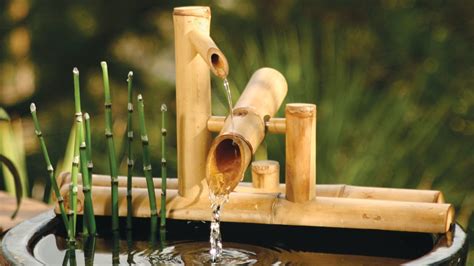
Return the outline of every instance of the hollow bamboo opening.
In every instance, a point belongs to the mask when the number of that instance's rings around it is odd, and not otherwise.
[[[264,138],[265,132],[265,122],[274,115],[282,103],[287,92],[287,84],[282,74],[275,70],[270,68],[263,68],[258,70],[253,74],[241,96],[237,102],[233,111],[233,116],[228,116],[223,123],[222,129],[218,136],[212,143],[208,155],[206,166],[206,177],[210,189],[216,194],[225,194],[231,192],[238,184],[242,178],[250,162],[252,155],[256,150]]]

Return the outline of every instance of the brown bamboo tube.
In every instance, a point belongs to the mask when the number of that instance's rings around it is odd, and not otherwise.
[[[278,161],[263,160],[261,161],[256,161],[252,162],[251,168],[252,172],[252,183],[253,187],[262,190],[262,192],[279,192],[279,173],[280,169]]]
[[[267,132],[277,134],[285,134],[286,128],[286,122],[285,118],[270,118],[269,120],[265,122],[265,127]],[[210,132],[220,132],[223,128],[226,117],[222,116],[211,116],[207,122],[207,127]]]
[[[286,105],[285,113],[286,119],[286,135],[285,139],[286,145],[286,196],[289,201],[300,203],[311,200],[315,197],[316,177],[316,105],[312,104],[307,104],[295,103]]]
[[[316,188],[316,192],[317,196],[330,197],[356,198],[363,199],[388,200],[414,202],[445,203],[442,191],[430,190],[404,189],[396,188],[367,187],[359,186],[353,186],[338,184],[319,184]],[[269,193],[265,189],[255,188],[252,183],[240,182],[234,191],[242,193]],[[110,186],[110,177],[105,175],[93,175],[92,186]],[[144,177],[133,177],[132,188],[146,188],[146,181]],[[70,173],[63,173],[58,178],[60,184],[69,186],[70,180]],[[178,180],[175,178],[167,178],[167,189],[178,189]],[[127,176],[118,176],[119,187],[126,187],[127,181]],[[153,181],[158,194],[161,189],[161,178],[154,178]],[[273,193],[280,193],[285,194],[286,188],[285,184],[278,184],[278,190],[269,192]],[[78,184],[82,184],[81,176],[79,174],[78,179]]]
[[[228,116],[220,133],[216,139],[212,142],[209,152],[206,167],[206,177],[210,189],[216,194],[226,194],[233,190],[242,179],[245,171],[250,162],[252,155],[260,144],[264,137],[265,131],[265,119],[274,115],[282,103],[287,92],[287,84],[285,79],[282,74],[275,70],[270,68],[263,68],[258,70],[253,74],[241,96],[237,102],[233,111],[233,120]]]
[[[215,73],[220,75],[223,70],[228,73],[227,61],[223,55],[209,36],[211,11],[209,7],[199,7],[181,7],[175,8],[173,13],[175,40],[176,86],[177,134],[179,193],[183,196],[192,196],[199,192],[201,181],[205,176],[205,165],[211,139],[210,133],[207,129],[207,121],[211,114],[210,68]],[[198,52],[211,54],[208,56],[198,56]]]
[[[448,231],[451,224],[454,220],[454,209],[451,204],[429,203],[358,199],[318,197],[304,204],[287,201],[280,193],[231,193],[229,201],[225,206],[221,216],[221,221],[267,224],[283,224],[288,225],[367,229],[417,232],[444,233]],[[167,190],[167,217],[172,219],[193,220],[209,220],[211,216],[210,202],[205,191],[198,198],[180,197],[177,190]],[[111,215],[110,196],[110,187],[93,187],[94,211],[96,215]],[[133,189],[133,217],[150,217],[150,211],[147,189]],[[119,187],[119,216],[127,216],[126,199],[126,188]],[[83,200],[82,187],[78,185],[78,211],[82,211]],[[69,194],[69,190],[63,186],[60,193],[65,197]],[[160,205],[160,196],[155,199]]]

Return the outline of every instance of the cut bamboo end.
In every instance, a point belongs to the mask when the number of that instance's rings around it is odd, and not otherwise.
[[[226,78],[229,72],[229,68],[227,60],[225,56],[212,39],[208,34],[204,34],[200,29],[194,29],[187,34],[194,48],[206,62],[213,73],[217,76],[223,79]]]
[[[183,7],[178,7],[174,8],[173,12],[173,16],[187,16],[202,17],[208,19],[210,19],[211,15],[211,11],[209,7],[205,6],[185,6]]]
[[[206,166],[206,179],[210,190],[216,195],[224,195],[229,193],[234,190],[234,189],[242,179],[252,156],[252,151],[250,146],[240,135],[230,134],[226,134],[222,135],[219,135],[212,143],[209,153]]]
[[[278,224],[302,226],[312,226],[400,231],[436,233],[446,233],[454,221],[454,207],[449,204],[393,201],[318,197],[304,204],[290,202],[278,193],[230,193],[230,199],[221,215],[221,220],[227,222],[237,222],[267,224]],[[209,199],[203,194],[197,198],[181,197],[176,190],[167,190],[166,207],[166,217],[173,219],[207,221],[211,218],[211,211],[209,207]],[[111,215],[110,187],[93,187],[94,211],[96,215]],[[150,217],[148,194],[146,189],[133,189],[133,217]],[[126,199],[126,188],[119,188],[119,216],[127,216]],[[83,201],[82,187],[78,186],[78,197],[79,201],[78,205],[82,206]],[[69,190],[65,186],[60,191],[64,198],[68,196]],[[155,203],[162,203],[159,196]],[[77,208],[82,211],[82,207]]]
[[[253,74],[244,91],[238,101],[233,111],[233,116],[228,116],[219,135],[212,143],[208,154],[206,166],[206,177],[210,190],[217,194],[225,194],[231,192],[237,185],[243,177],[244,173],[250,162],[251,156],[257,149],[264,137],[265,133],[265,121],[268,117],[272,117],[281,105],[287,92],[287,86],[286,81],[282,75],[276,70],[269,68],[263,68],[258,70]]]
[[[275,193],[280,191],[279,176],[280,167],[278,161],[264,160],[262,161],[256,161],[252,162],[252,183],[253,187],[262,191],[263,192],[271,192]]]
[[[315,197],[316,177],[316,105],[310,104],[295,103],[286,105],[285,113],[286,119],[286,136],[285,140],[286,146],[286,196],[289,201],[302,203],[311,200]]]

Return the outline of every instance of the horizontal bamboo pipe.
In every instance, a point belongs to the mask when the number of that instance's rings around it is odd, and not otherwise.
[[[270,133],[277,134],[285,134],[286,130],[286,119],[284,118],[270,118],[269,120],[265,122],[265,130]],[[211,116],[207,122],[207,127],[210,132],[220,132],[223,128],[226,117],[224,116]]]
[[[229,201],[225,205],[224,210],[221,215],[221,220],[227,222],[235,222],[305,226],[365,229],[435,233],[446,233],[454,220],[454,207],[450,204],[409,202],[322,197],[318,197],[304,204],[288,202],[280,193],[231,193]],[[185,220],[209,221],[211,217],[210,203],[206,193],[202,193],[199,198],[180,197],[177,190],[167,190],[166,218]],[[96,215],[111,215],[110,196],[110,187],[93,187],[94,211]],[[132,201],[134,217],[150,217],[150,211],[147,189],[134,189]],[[126,199],[126,188],[119,187],[119,216],[127,216]],[[78,211],[82,213],[83,199],[82,186],[78,186]],[[61,190],[62,197],[67,197],[69,192],[67,187],[63,186]],[[155,199],[160,205],[160,197]]]
[[[232,112],[233,116],[228,116],[221,131],[211,144],[207,159],[206,168],[206,179],[210,189],[217,195],[227,194],[234,190],[243,177],[246,169],[251,161],[252,155],[257,149],[264,137],[265,133],[265,120],[273,116],[281,105],[287,93],[287,84],[285,79],[281,73],[271,68],[261,68],[253,74],[236,104]]]
[[[345,185],[341,184],[319,184],[316,188],[317,195],[325,197],[336,197],[362,199],[386,200],[397,201],[418,202],[439,203],[445,203],[442,191],[430,190],[404,189],[396,188],[369,187]],[[254,188],[252,183],[240,182],[234,191],[241,193],[266,193],[265,190]],[[110,176],[102,175],[93,175],[92,183],[93,187],[100,186],[110,187]],[[146,181],[144,177],[133,177],[132,188],[146,188]],[[178,180],[175,178],[167,178],[167,189],[178,189]],[[161,193],[161,178],[153,178],[154,184],[157,193]],[[118,176],[119,187],[126,187],[127,181],[126,176]],[[58,183],[68,186],[70,179],[68,173],[65,175],[62,174],[64,180],[60,179]],[[285,184],[279,184],[278,190],[273,192],[285,194]],[[78,178],[78,184],[82,184],[82,180],[80,176]]]

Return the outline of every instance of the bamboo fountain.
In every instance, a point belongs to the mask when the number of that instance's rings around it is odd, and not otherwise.
[[[344,185],[316,185],[316,106],[312,104],[292,103],[285,105],[285,118],[273,117],[284,100],[288,89],[285,78],[276,70],[267,67],[257,70],[251,78],[233,110],[233,117],[213,116],[211,112],[210,72],[223,79],[229,74],[229,67],[225,56],[210,36],[210,9],[206,7],[176,7],[173,14],[175,33],[176,65],[177,136],[178,144],[178,178],[169,180],[166,195],[167,218],[186,220],[209,220],[209,188],[217,194],[230,192],[230,199],[222,216],[222,221],[234,222],[384,230],[416,232],[446,233],[454,221],[454,207],[445,201],[441,191],[348,186]],[[252,183],[240,182],[253,154],[267,134],[285,134],[286,159],[285,164],[285,184],[279,184],[278,161],[258,161],[252,163]],[[109,178],[97,175],[93,177],[94,211],[95,215],[111,215]],[[133,217],[151,217],[145,181],[141,179],[133,179]],[[126,177],[119,177],[119,216],[126,216]],[[80,213],[83,205],[82,188],[79,184],[78,195]],[[66,199],[69,183],[65,181],[61,191]],[[161,181],[154,179],[156,192],[161,188]],[[219,132],[218,136],[212,141],[211,132]],[[156,204],[160,207],[161,199],[156,197]]]
[[[113,176],[114,202],[116,208],[112,209],[110,176],[95,174],[85,180],[84,189],[81,176],[73,176],[69,173],[61,173],[57,178],[60,185],[60,198],[69,199],[70,185],[77,182],[77,206],[70,206],[68,201],[63,202],[65,209],[71,213],[71,209],[77,209],[77,214],[84,214],[85,199],[90,200],[90,193],[85,197],[84,192],[92,192],[93,212],[96,216],[110,216],[116,211],[120,217],[127,217],[127,230],[132,228],[132,220],[127,214],[131,212],[133,217],[151,219],[152,223],[157,224],[157,206],[166,205],[166,218],[176,220],[207,221],[211,220],[210,195],[228,195],[229,199],[220,217],[222,222],[234,222],[234,227],[246,224],[264,224],[271,236],[272,227],[290,231],[303,225],[307,229],[339,228],[332,231],[358,235],[377,230],[383,237],[390,236],[386,231],[425,233],[416,235],[430,236],[437,240],[429,244],[433,250],[413,263],[425,264],[448,259],[462,263],[466,256],[466,236],[461,228],[454,223],[454,207],[446,202],[441,191],[389,188],[366,187],[336,184],[330,185],[316,184],[316,139],[317,105],[305,103],[289,103],[284,106],[285,117],[274,117],[284,101],[288,88],[284,75],[271,68],[259,68],[251,77],[236,104],[227,117],[212,115],[210,77],[211,73],[224,80],[230,74],[226,57],[210,36],[210,9],[206,7],[177,7],[173,12],[175,43],[176,77],[176,105],[178,178],[167,179],[150,178],[152,166],[146,166],[147,178],[130,178],[134,159],[129,155],[127,176]],[[9,261],[37,263],[35,259],[30,256],[26,247],[32,250],[32,240],[43,233],[56,215],[47,214],[13,230],[5,238],[2,245]],[[281,185],[279,175],[280,163],[276,161],[252,161],[253,155],[267,134],[285,134],[285,182]],[[302,252],[286,254],[288,261],[313,263],[315,258],[324,263],[339,263],[374,262],[370,257],[335,254]],[[143,120],[143,99],[139,95],[142,144],[148,148],[148,140]],[[119,241],[114,238],[113,263],[119,262]],[[133,109],[131,102],[131,84],[132,72],[128,75],[129,89],[129,120]],[[251,168],[252,182],[241,182],[247,167]],[[166,159],[162,163],[162,175],[166,178]],[[154,187],[154,194],[162,194],[153,201],[149,196]],[[91,137],[86,116],[86,140]],[[399,264],[399,260],[392,261],[388,255],[388,260],[381,261]],[[114,218],[114,229],[118,228],[119,220]],[[129,142],[133,137],[133,131],[128,130]],[[59,204],[55,209],[56,214],[61,214]],[[183,262],[195,263],[194,259],[187,262],[183,254]],[[161,214],[161,225],[167,222]],[[36,227],[31,228],[30,223],[37,223]],[[167,131],[162,129],[163,138]],[[415,241],[413,246],[422,245]],[[261,228],[254,232],[266,231]],[[133,262],[133,252],[129,252]]]

